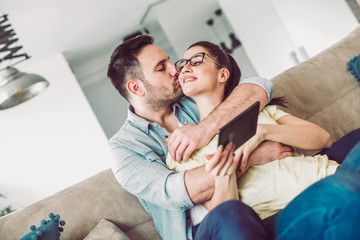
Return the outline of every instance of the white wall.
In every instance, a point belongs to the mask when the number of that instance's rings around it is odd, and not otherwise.
[[[302,46],[309,57],[313,56],[325,49],[339,40],[356,27],[358,23],[354,15],[344,0],[320,0],[316,1],[308,0],[301,1],[297,0],[259,0],[250,2],[245,0],[218,0],[223,9],[238,35],[242,36],[244,47],[250,59],[259,75],[263,77],[270,78],[295,65],[305,59],[299,50]]]
[[[259,76],[263,77],[270,78],[286,69],[295,65],[296,63],[290,54],[295,48],[295,47],[290,36],[269,0],[258,0],[254,1],[240,0],[236,1],[230,0],[218,0],[221,6],[236,32],[237,34],[242,36],[242,41],[245,49]]]
[[[18,208],[29,204],[57,192],[62,189],[97,173],[109,167],[109,155],[107,147],[107,139],[67,62],[61,54],[57,54],[34,65],[18,69],[26,72],[39,74],[49,81],[50,85],[44,92],[32,99],[22,104],[6,110],[0,111],[0,193],[5,195],[13,207]]]
[[[341,39],[355,28],[358,24],[358,22],[345,0],[300,0],[271,0],[272,3],[275,9],[286,29],[289,33],[296,47],[304,47],[309,57],[313,56]]]
[[[107,52],[106,53],[96,58],[92,58],[82,64],[73,67],[74,72],[91,106],[94,111],[99,122],[108,138],[112,137],[120,128],[126,120],[127,116],[128,103],[117,91],[113,86],[111,82],[107,77],[107,68],[110,58],[111,52]],[[116,42],[112,48],[112,50],[121,42]]]

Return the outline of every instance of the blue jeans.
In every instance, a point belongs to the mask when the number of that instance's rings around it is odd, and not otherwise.
[[[328,155],[330,159],[334,160],[341,164],[342,164],[346,157],[354,146],[359,142],[360,142],[360,129],[357,129],[352,131],[345,135],[337,141],[335,142],[331,148],[327,149],[325,149],[318,154],[326,154]],[[276,237],[276,223],[278,220],[279,215],[281,211],[276,214],[268,218],[263,221],[265,228],[267,231],[270,237],[270,239],[275,239]],[[352,162],[354,161],[350,161],[348,162]],[[342,168],[341,166],[339,169]],[[346,166],[345,163],[344,166]]]
[[[331,148],[322,150],[319,154],[325,154],[327,155],[329,159],[337,161],[340,165],[343,162],[347,155],[355,145],[359,142],[360,142],[360,128],[352,131],[348,133],[341,138],[337,141],[335,142]]]
[[[334,239],[349,240],[360,239],[360,146],[359,142],[350,152],[343,162],[341,166],[334,175],[325,178],[314,184],[308,188],[298,196],[283,210],[276,216],[276,239]]]
[[[234,200],[230,200],[221,204],[208,213],[202,222],[198,225],[193,227],[193,232],[194,240],[235,240],[233,239],[242,240],[247,240],[252,239],[256,240],[269,239],[263,224],[259,217],[251,208],[240,201]]]

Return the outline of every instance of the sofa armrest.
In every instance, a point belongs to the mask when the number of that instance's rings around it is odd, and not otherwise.
[[[144,209],[136,197],[124,190],[116,180],[111,170],[109,169],[78,183],[51,196],[10,214],[0,218],[0,235],[2,240],[18,239],[29,231],[29,226],[34,225],[38,226],[41,220],[46,218],[49,212],[57,214],[67,222],[61,235],[63,239],[82,239],[99,223],[101,219],[108,219],[117,226],[132,239],[161,239],[155,228],[152,220],[150,216]]]

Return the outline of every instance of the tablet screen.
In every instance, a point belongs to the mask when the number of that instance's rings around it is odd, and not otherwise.
[[[256,133],[257,123],[258,116],[260,103],[256,102],[224,126],[218,131],[218,146],[221,145],[226,146],[230,142],[234,143],[236,149],[242,145]]]

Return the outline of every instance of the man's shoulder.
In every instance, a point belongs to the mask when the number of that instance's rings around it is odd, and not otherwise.
[[[150,132],[149,128],[142,129],[137,125],[131,123],[131,121],[126,121],[119,131],[112,136],[108,143],[109,148],[110,146],[110,151],[120,153],[127,155],[135,154],[144,156],[144,157],[153,159],[164,158],[166,144],[165,140],[161,141],[159,138],[158,134],[154,132]]]
[[[125,143],[131,141],[132,138],[133,140],[136,136],[140,136],[144,134],[146,134],[137,127],[132,124],[127,120],[122,126],[109,140],[109,144],[117,144],[125,142]]]

